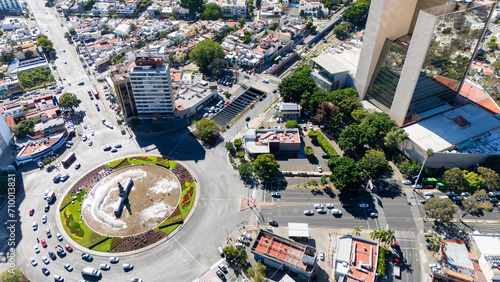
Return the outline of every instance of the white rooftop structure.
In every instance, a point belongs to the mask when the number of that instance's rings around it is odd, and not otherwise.
[[[485,256],[498,256],[500,260],[500,235],[472,235],[472,237],[481,254]]]
[[[288,223],[288,237],[296,237],[309,238],[310,235],[309,234],[308,224],[306,223]]]
[[[461,107],[446,111],[415,123],[405,127],[404,130],[408,133],[411,140],[425,150],[432,149],[435,153],[452,147],[466,141],[470,140],[500,127],[500,119],[489,112],[478,106],[473,104],[468,104]],[[488,153],[486,152],[476,152],[479,153]]]
[[[474,268],[473,264],[469,256],[469,253],[465,245],[452,242],[446,242],[445,246],[445,250],[444,252],[446,256],[446,261],[447,263],[453,271],[458,271],[458,269],[464,269],[473,270]]]
[[[347,275],[349,272],[349,267],[351,252],[352,238],[350,237],[341,237],[343,238],[339,238],[338,243],[336,256],[335,267],[335,272],[343,275]]]

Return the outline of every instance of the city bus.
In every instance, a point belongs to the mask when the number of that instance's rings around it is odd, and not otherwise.
[[[72,152],[64,158],[62,162],[63,166],[67,167],[68,166],[76,159],[76,156],[74,152]]]

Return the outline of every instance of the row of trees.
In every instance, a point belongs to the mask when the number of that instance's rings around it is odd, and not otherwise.
[[[472,172],[455,167],[444,172],[442,179],[444,183],[450,185],[453,189],[457,189],[463,191],[476,191],[482,189],[496,190],[500,189],[500,177],[498,173],[491,169],[486,167],[478,167],[477,172]]]
[[[454,216],[457,211],[452,201],[448,198],[430,198],[424,205],[424,209],[428,217],[435,219],[441,222],[450,222]],[[489,201],[486,200],[487,194],[486,190],[480,190],[475,192],[472,196],[464,198],[462,201],[462,211],[460,215],[458,215],[462,218],[468,214],[472,214],[477,213],[481,210],[490,211],[493,209],[493,204]]]

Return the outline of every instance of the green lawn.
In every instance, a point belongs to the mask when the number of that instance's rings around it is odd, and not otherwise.
[[[180,208],[181,214],[182,215],[184,219],[188,216],[194,204],[196,196],[196,187],[194,183],[191,183],[186,189],[182,190],[181,197],[180,196],[179,206],[182,201],[183,197],[187,192],[189,189],[189,187],[193,187],[193,193],[191,197],[190,203],[184,208]]]

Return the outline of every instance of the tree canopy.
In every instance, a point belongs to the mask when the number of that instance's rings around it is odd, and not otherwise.
[[[477,171],[483,178],[485,187],[490,190],[496,190],[500,189],[500,175],[493,170],[485,167],[478,167]]]
[[[201,11],[203,7],[204,1],[202,0],[181,0],[180,2],[180,6],[183,8],[188,9],[190,14],[194,16],[196,13]]]
[[[249,268],[248,269],[248,274],[255,282],[264,281],[267,267],[266,266],[266,265],[259,261],[257,261],[256,265],[252,266]]]
[[[223,251],[224,254],[229,261],[233,260],[243,265],[246,263],[247,259],[247,254],[245,248],[239,247],[235,247],[230,245],[230,246],[224,248]]]
[[[210,39],[206,39],[201,42],[197,44],[189,54],[189,56],[194,62],[195,60],[197,65],[201,70],[206,70],[211,63],[216,59],[219,58],[221,59],[225,57],[225,53],[219,43],[215,42]]]
[[[15,56],[13,52],[4,52],[3,54],[2,52],[1,58],[1,62],[6,64],[10,64],[15,58]]]
[[[290,77],[283,79],[278,88],[282,97],[285,102],[300,102],[302,95],[308,95],[314,91],[316,87],[316,83],[309,75],[311,70],[310,66],[305,65],[296,69],[293,75]]]
[[[361,176],[359,172],[355,161],[348,157],[332,157],[328,162],[328,166],[332,173],[330,177],[330,181],[334,184],[336,188],[340,190],[347,189],[355,189],[359,188],[361,181]]]
[[[252,177],[255,170],[253,165],[254,164],[246,162],[248,163],[243,163],[238,166],[237,169],[239,173],[241,178],[244,179]]]
[[[452,202],[449,198],[441,198],[436,197],[434,198],[428,199],[424,205],[424,209],[428,217],[433,218],[439,221],[444,222],[448,222],[452,220],[456,210]]]
[[[59,99],[59,107],[65,109],[70,110],[68,111],[74,112],[75,108],[76,108],[80,105],[81,101],[74,94],[67,92],[68,93],[64,93]]]
[[[216,3],[209,3],[205,5],[202,13],[201,14],[201,19],[204,20],[217,20],[223,17],[222,10],[222,8]]]
[[[275,159],[274,155],[272,154],[261,154],[253,161],[253,165],[255,169],[255,173],[258,177],[264,181],[270,180],[271,179],[275,176],[278,171],[280,166],[279,164]]]
[[[45,37],[40,37],[37,39],[36,46],[37,46],[41,47],[44,53],[48,56],[49,56],[50,52],[51,52],[55,50],[53,47],[53,42],[47,38]]]
[[[386,134],[384,138],[384,145],[389,149],[396,149],[399,144],[405,140],[408,139],[408,134],[404,129],[400,128],[394,128]]]
[[[386,173],[388,169],[388,163],[385,156],[384,152],[376,150],[370,150],[366,152],[364,157],[358,162],[358,166],[365,172],[367,173],[369,178],[375,179],[380,177]]]
[[[285,128],[299,128],[299,126],[297,122],[298,121],[292,120],[288,120],[285,124]]]
[[[461,169],[457,167],[455,167],[444,172],[442,179],[444,183],[452,186],[452,188],[459,189],[463,190],[466,186],[466,182],[465,178]]]
[[[212,145],[214,145],[217,141],[220,135],[219,131],[219,127],[217,125],[213,120],[209,120],[205,118],[201,118],[203,119],[197,121],[193,121],[192,125],[196,128],[194,132],[194,134],[197,138],[206,143]]]
[[[342,17],[345,22],[348,22],[354,25],[358,25],[362,23],[367,18],[369,10],[370,4],[370,2],[366,0],[359,0],[353,5],[345,10]]]
[[[19,82],[24,89],[29,89],[34,87],[39,86],[47,85],[53,82],[54,80],[52,73],[50,69],[45,67],[39,67],[23,71],[18,73]]]

